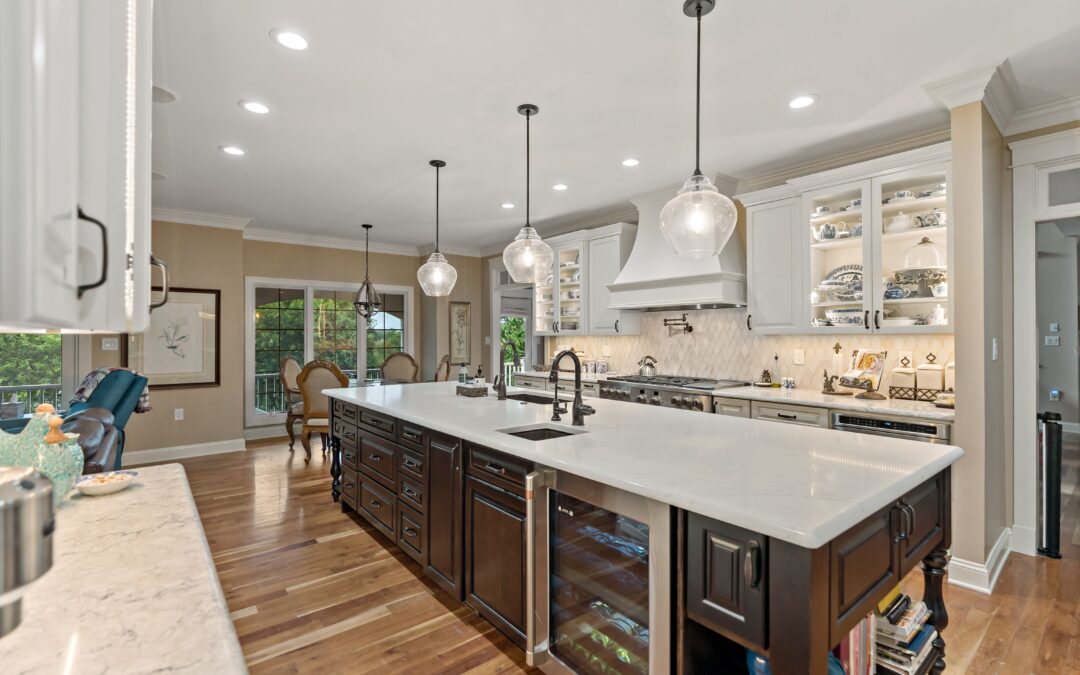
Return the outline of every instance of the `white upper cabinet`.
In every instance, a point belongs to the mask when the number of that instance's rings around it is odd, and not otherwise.
[[[13,0],[0,4],[0,152],[0,292],[0,326],[6,330],[58,329],[136,332],[146,329],[149,320],[150,218],[151,8],[150,0],[120,0],[88,6],[76,0]]]
[[[611,295],[607,286],[614,282],[626,261],[632,249],[636,227],[628,224],[621,224],[608,228],[600,228],[600,234],[593,234],[589,241],[588,270],[589,326],[588,335],[637,335],[640,331],[640,311],[609,309]]]
[[[801,215],[801,199],[794,197],[774,202],[747,207],[748,305],[747,327],[765,334],[805,332],[806,325],[804,295],[799,291],[803,285],[803,244],[804,234]]]

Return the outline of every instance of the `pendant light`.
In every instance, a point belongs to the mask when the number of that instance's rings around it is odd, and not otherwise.
[[[700,170],[701,64],[701,18],[714,8],[715,0],[685,0],[683,8],[684,13],[697,20],[697,68],[696,91],[695,166],[694,174],[687,180],[674,198],[665,205],[660,216],[660,226],[665,237],[678,255],[694,258],[703,258],[719,255],[734,231],[737,223],[737,213],[734,203],[726,196],[722,194]]]
[[[357,292],[353,303],[357,313],[367,320],[381,309],[381,298],[369,279],[369,235],[373,225],[367,224],[361,225],[365,231],[365,279]]]
[[[517,107],[518,113],[525,116],[526,120],[526,222],[513,241],[503,251],[503,262],[514,283],[535,283],[543,276],[550,273],[554,259],[554,254],[550,246],[544,242],[530,223],[530,118],[538,112],[538,106],[531,104],[523,104]]]
[[[436,176],[436,201],[435,222],[436,228],[435,249],[426,263],[421,266],[417,272],[417,277],[421,287],[427,296],[436,297],[447,296],[452,291],[457,279],[457,273],[454,267],[448,263],[445,257],[439,250],[439,170],[447,164],[441,160],[432,160],[428,163],[435,168]]]

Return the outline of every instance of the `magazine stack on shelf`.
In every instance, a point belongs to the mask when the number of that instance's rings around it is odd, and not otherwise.
[[[880,615],[875,623],[877,674],[882,675],[914,675],[928,671],[928,660],[933,650],[933,642],[937,635],[936,629],[928,623],[930,612],[923,602],[913,600],[896,588],[883,602],[884,608],[879,604]]]

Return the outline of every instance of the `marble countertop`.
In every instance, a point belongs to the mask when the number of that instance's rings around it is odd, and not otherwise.
[[[600,375],[582,372],[581,378],[583,382],[596,382],[603,381],[616,374],[613,373],[599,374]],[[547,379],[550,377],[550,371],[523,370],[515,372],[514,374],[530,377],[537,377]],[[560,382],[564,382],[568,379],[572,382],[574,376],[572,372],[566,372],[560,371]]]
[[[139,468],[135,484],[122,492],[100,497],[84,497],[75,493],[57,510],[53,567],[30,587],[22,599],[22,624],[0,642],[0,664],[4,673],[247,673],[244,659],[183,468],[178,464]]]
[[[561,423],[550,423],[551,407],[489,397],[469,398],[454,395],[456,383],[426,383],[369,388],[328,389],[326,394],[454,436],[808,548],[818,548],[959,459],[964,453],[959,447],[822,429],[591,398],[596,414],[585,418],[585,433],[539,442],[528,441],[497,430],[541,423],[570,427],[570,414]]]
[[[954,409],[938,408],[931,403],[898,399],[874,400],[858,399],[853,396],[826,395],[815,389],[805,388],[787,389],[746,386],[737,388],[719,389],[712,392],[714,396],[818,407],[840,410],[882,414],[951,422],[956,418]]]

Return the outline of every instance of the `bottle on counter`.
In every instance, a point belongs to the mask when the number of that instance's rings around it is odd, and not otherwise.
[[[458,382],[463,384],[467,382],[468,378],[468,372],[465,364],[461,364],[459,367],[458,376]]]

